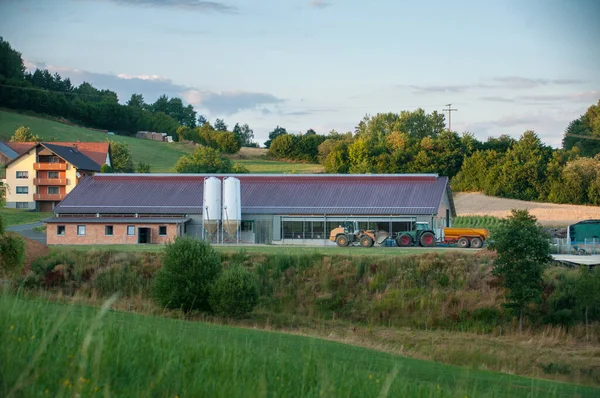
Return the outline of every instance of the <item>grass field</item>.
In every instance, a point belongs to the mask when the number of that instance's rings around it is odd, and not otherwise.
[[[11,209],[3,207],[0,207],[0,217],[2,217],[5,227],[13,225],[32,223],[37,222],[41,220],[52,216],[52,213],[40,212],[34,212],[25,210],[17,209]]]
[[[96,142],[104,141],[108,138],[115,141],[128,143],[134,162],[142,161],[151,164],[151,171],[164,173],[169,172],[180,157],[194,151],[190,145],[176,143],[166,143],[139,139],[132,137],[113,135],[109,136],[104,133],[84,128],[72,126],[51,120],[17,113],[0,110],[0,140],[8,141],[18,127],[23,126],[29,127],[33,133],[39,136],[42,140],[54,137],[58,141],[74,141],[78,140]],[[267,160],[262,156],[258,158],[247,157],[242,159],[234,159],[234,162],[238,162],[245,166],[251,173],[314,173],[323,171],[322,166],[313,164],[282,162]]]
[[[487,196],[481,193],[458,193],[453,196],[458,217],[459,216],[490,216],[500,218],[508,216],[512,209],[526,209],[533,215],[534,215],[543,226],[552,227],[565,227],[579,221],[590,219],[600,219],[600,207],[596,206],[590,206],[546,203],[525,201],[492,197]]]
[[[288,246],[282,245],[215,245],[215,249],[221,252],[232,253],[244,251],[248,253],[256,253],[273,254],[282,253],[295,255],[296,254],[306,254],[317,253],[327,255],[370,256],[382,256],[389,257],[393,256],[412,255],[434,252],[442,252],[457,251],[463,253],[477,253],[480,249],[431,248],[407,248],[389,247],[385,248],[381,247],[365,248],[358,247],[344,248],[335,246],[319,247]],[[154,252],[162,250],[164,245],[63,245],[51,246],[54,251],[89,251],[98,250],[124,252]]]
[[[189,397],[193,396],[230,397],[280,396],[311,397],[323,396],[392,397],[596,397],[600,391],[591,387],[526,378],[494,372],[473,370],[403,357],[313,338],[110,311],[108,306],[100,310],[87,306],[59,304],[39,299],[18,298],[5,292],[0,295],[0,373],[2,377],[0,392],[2,396],[124,396]]]

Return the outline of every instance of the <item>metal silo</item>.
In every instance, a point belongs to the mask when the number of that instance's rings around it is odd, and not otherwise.
[[[221,221],[221,188],[222,184],[220,179],[213,177],[209,177],[204,179],[203,200],[203,226],[210,236],[211,240],[217,234],[219,225]]]
[[[238,232],[241,222],[241,193],[240,180],[234,177],[228,177],[223,180],[223,206],[222,210],[223,228],[228,237],[233,240],[238,240]]]

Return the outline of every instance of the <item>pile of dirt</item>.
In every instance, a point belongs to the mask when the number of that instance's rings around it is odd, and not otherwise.
[[[31,264],[38,258],[50,254],[50,249],[45,245],[37,241],[22,237],[26,244],[26,256],[24,265],[21,274],[26,275],[31,269]]]

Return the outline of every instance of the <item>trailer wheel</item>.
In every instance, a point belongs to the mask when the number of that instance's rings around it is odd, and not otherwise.
[[[341,247],[345,247],[348,246],[349,240],[348,242],[348,238],[344,235],[338,235],[336,238],[336,242],[337,246]]]
[[[373,246],[373,240],[368,236],[363,236],[360,240],[360,246],[363,247],[367,248]]]
[[[470,246],[473,248],[479,249],[480,248],[483,246],[483,242],[480,238],[474,237],[476,238],[472,238],[470,242]]]
[[[425,232],[421,235],[420,240],[420,245],[424,247],[430,247],[435,246],[435,236],[430,232]]]
[[[459,239],[457,243],[460,248],[469,248],[470,244],[468,239],[463,237]]]
[[[412,243],[412,239],[409,234],[404,234],[397,238],[397,245],[400,247],[406,247],[411,245]]]

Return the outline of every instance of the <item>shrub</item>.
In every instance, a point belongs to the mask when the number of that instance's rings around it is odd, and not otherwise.
[[[112,173],[113,171],[112,167],[106,163],[101,166],[100,171],[102,173]]]
[[[22,267],[25,259],[25,241],[21,238],[12,234],[0,235],[0,268],[2,268],[6,274],[16,274],[20,273]]]
[[[172,243],[167,244],[165,249],[162,268],[158,271],[152,287],[152,295],[157,303],[168,308],[179,308],[187,312],[194,309],[205,310],[211,309],[208,302],[211,286],[221,272],[220,255],[206,242],[186,237],[178,238]]]
[[[240,265],[234,265],[221,274],[217,280],[211,292],[210,299],[210,304],[213,311],[221,315],[238,317],[251,312],[258,301],[259,293],[258,284],[254,275]]]

